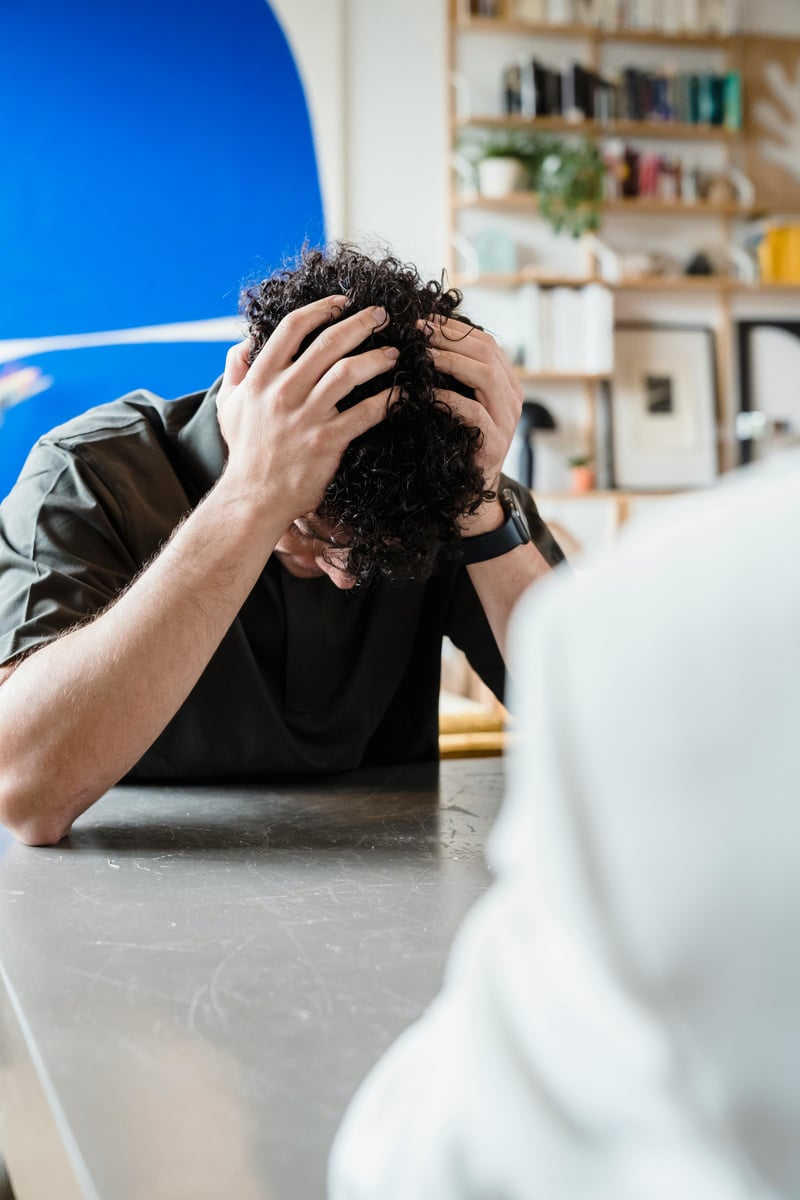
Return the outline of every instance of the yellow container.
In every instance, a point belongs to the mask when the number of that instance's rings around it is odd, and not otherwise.
[[[781,283],[800,284],[800,225],[782,225],[770,227],[758,247],[758,254],[762,283]]]

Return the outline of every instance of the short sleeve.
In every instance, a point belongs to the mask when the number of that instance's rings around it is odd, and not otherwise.
[[[116,498],[91,467],[70,447],[44,439],[34,447],[12,492],[0,506],[0,665],[52,639],[101,610],[130,582],[140,565],[126,547],[124,514]]]
[[[478,596],[469,578],[466,568],[459,567],[457,574],[446,619],[444,632],[458,648],[464,652],[472,667],[500,701],[504,701],[505,681],[505,665]]]

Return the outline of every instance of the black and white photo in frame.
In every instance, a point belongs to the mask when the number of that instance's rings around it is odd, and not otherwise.
[[[717,407],[713,330],[707,328],[659,325],[623,325],[616,328],[614,336],[614,370],[611,394],[611,440],[613,481],[616,488],[647,491],[665,491],[709,486],[718,475],[716,415]]]

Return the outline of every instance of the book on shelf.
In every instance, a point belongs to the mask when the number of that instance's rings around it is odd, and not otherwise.
[[[522,314],[522,345],[524,368],[533,373],[578,374],[609,374],[613,365],[613,300],[610,290],[601,284],[590,284],[579,287],[560,286],[549,288],[530,283],[523,286],[520,299]]]
[[[549,304],[546,304],[546,292],[535,284],[525,284],[520,290],[520,299],[522,326],[522,355],[524,368],[533,373],[544,373],[552,370],[551,345],[552,341],[551,332],[548,326],[548,319],[550,315]]]
[[[546,294],[551,308],[552,364],[553,372],[564,373],[585,370],[585,364],[581,353],[585,337],[583,315],[582,294],[580,290],[568,287],[555,287]]]
[[[585,370],[590,373],[609,374],[613,371],[613,335],[614,313],[612,292],[606,287],[599,284],[590,284],[582,289],[582,295],[584,322],[584,356]]]

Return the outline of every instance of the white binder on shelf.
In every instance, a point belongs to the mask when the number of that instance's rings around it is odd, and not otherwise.
[[[584,368],[589,374],[610,374],[613,370],[614,325],[613,298],[610,289],[600,284],[588,284],[582,290],[582,298],[584,313],[583,329],[584,337]]]

